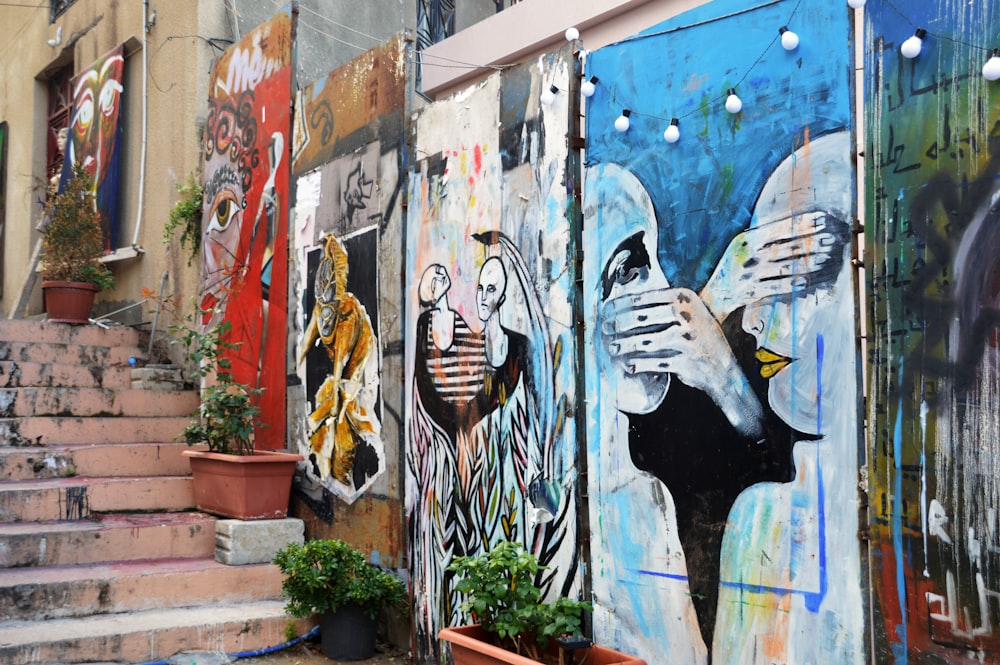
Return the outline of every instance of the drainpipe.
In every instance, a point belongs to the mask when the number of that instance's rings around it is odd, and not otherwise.
[[[143,7],[142,54],[142,99],[140,168],[138,188],[138,198],[136,219],[132,243],[133,248],[138,247],[138,240],[142,222],[144,199],[144,186],[147,145],[147,113],[148,100],[147,89],[148,67],[148,42],[147,35],[152,24],[149,18],[149,0],[144,0]]]

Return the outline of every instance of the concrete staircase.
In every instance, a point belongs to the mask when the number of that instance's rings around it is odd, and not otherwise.
[[[198,403],[192,391],[133,389],[129,358],[141,355],[135,330],[5,319],[0,322],[0,664],[161,661],[183,651],[245,652],[284,643],[287,620],[279,597],[281,574],[272,564],[229,566],[215,562],[215,518],[195,511],[188,463],[180,454],[186,445],[173,441]]]

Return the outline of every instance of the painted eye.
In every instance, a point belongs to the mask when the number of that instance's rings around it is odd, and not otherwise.
[[[77,102],[77,111],[74,120],[74,129],[79,134],[85,134],[93,121],[94,111],[94,100],[91,92],[87,89]]]
[[[99,105],[100,113],[106,117],[113,115],[116,109],[118,96],[122,89],[121,85],[117,81],[109,80],[102,87],[99,99]]]
[[[219,193],[214,202],[210,219],[209,226],[206,232],[223,232],[227,230],[230,224],[237,216],[241,212],[242,208],[238,203],[233,192],[227,190]]]

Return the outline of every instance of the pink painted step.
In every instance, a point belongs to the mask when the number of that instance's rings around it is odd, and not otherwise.
[[[157,390],[111,390],[98,388],[38,387],[22,387],[18,388],[0,388],[0,415],[8,417],[16,416],[23,417],[64,415],[85,416],[167,416],[190,415],[200,404],[198,392],[193,391]]]
[[[99,563],[119,560],[128,561],[162,558],[214,558],[216,518],[199,512],[178,513],[144,513],[99,515],[94,520],[45,522],[19,522],[0,525],[0,568],[13,568],[31,566],[58,566]]]
[[[22,480],[79,476],[115,476],[119,477],[188,475],[190,471],[190,462],[180,454],[189,447],[183,442],[145,443],[128,445],[116,444],[85,444],[39,447],[0,447],[0,480]]]
[[[68,386],[80,388],[105,388],[119,390],[129,389],[131,385],[131,368],[127,366],[87,366],[76,364],[71,364],[7,361],[0,361],[0,387],[10,388],[19,387],[49,387]]]
[[[81,477],[7,481],[0,482],[0,522],[64,520],[86,519],[95,513],[119,511],[154,511],[173,512],[194,509],[192,479],[188,476],[164,476],[160,477],[94,478]]]
[[[298,635],[304,634],[314,625],[312,620],[294,620],[286,616],[280,599],[234,604],[215,604],[206,607],[168,608],[73,619],[52,619],[44,622],[0,621],[0,663],[79,663],[84,656],[88,662],[140,663],[165,660],[180,652],[219,652],[234,654],[265,649],[286,642],[284,631],[288,621],[296,621]]]
[[[136,330],[118,326],[105,329],[90,325],[81,326],[56,323],[40,320],[0,319],[0,339],[7,342],[24,341],[39,343],[58,343],[113,347],[124,346],[136,346],[139,342],[139,336]]]
[[[150,610],[158,608],[195,606],[206,603],[223,604],[280,599],[282,575],[278,567],[270,563],[228,567],[210,558],[194,559],[164,559],[78,565],[0,569],[0,620],[14,619],[36,621],[58,618]]]
[[[173,441],[191,421],[187,416],[143,417],[91,417],[53,416],[49,417],[15,418],[0,418],[0,445],[37,445],[91,443],[129,444],[139,442],[156,442]]]
[[[66,364],[78,364],[86,366],[115,366],[128,367],[130,358],[140,356],[141,352],[137,347],[125,346],[87,346],[76,344],[62,344],[25,341],[21,342],[8,342],[0,344],[0,359],[9,361]]]

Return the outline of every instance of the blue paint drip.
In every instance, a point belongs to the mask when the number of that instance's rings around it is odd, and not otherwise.
[[[904,562],[902,536],[903,532],[902,517],[902,461],[901,457],[902,443],[903,395],[903,363],[901,359],[898,371],[898,378],[899,397],[893,435],[893,454],[895,470],[894,478],[895,488],[893,495],[892,535],[896,572],[896,589],[900,611],[901,623],[896,627],[900,640],[900,648],[896,654],[896,664],[905,665],[908,661],[906,645],[908,641],[907,625],[906,590],[904,575]]]
[[[807,594],[804,599],[807,610],[817,613],[828,590],[828,583],[825,508],[825,489],[822,466],[817,450],[817,486],[818,518],[819,580],[820,588],[817,593]],[[822,375],[825,349],[823,334],[817,334],[817,366],[816,370],[817,432],[823,434],[822,409]]]

